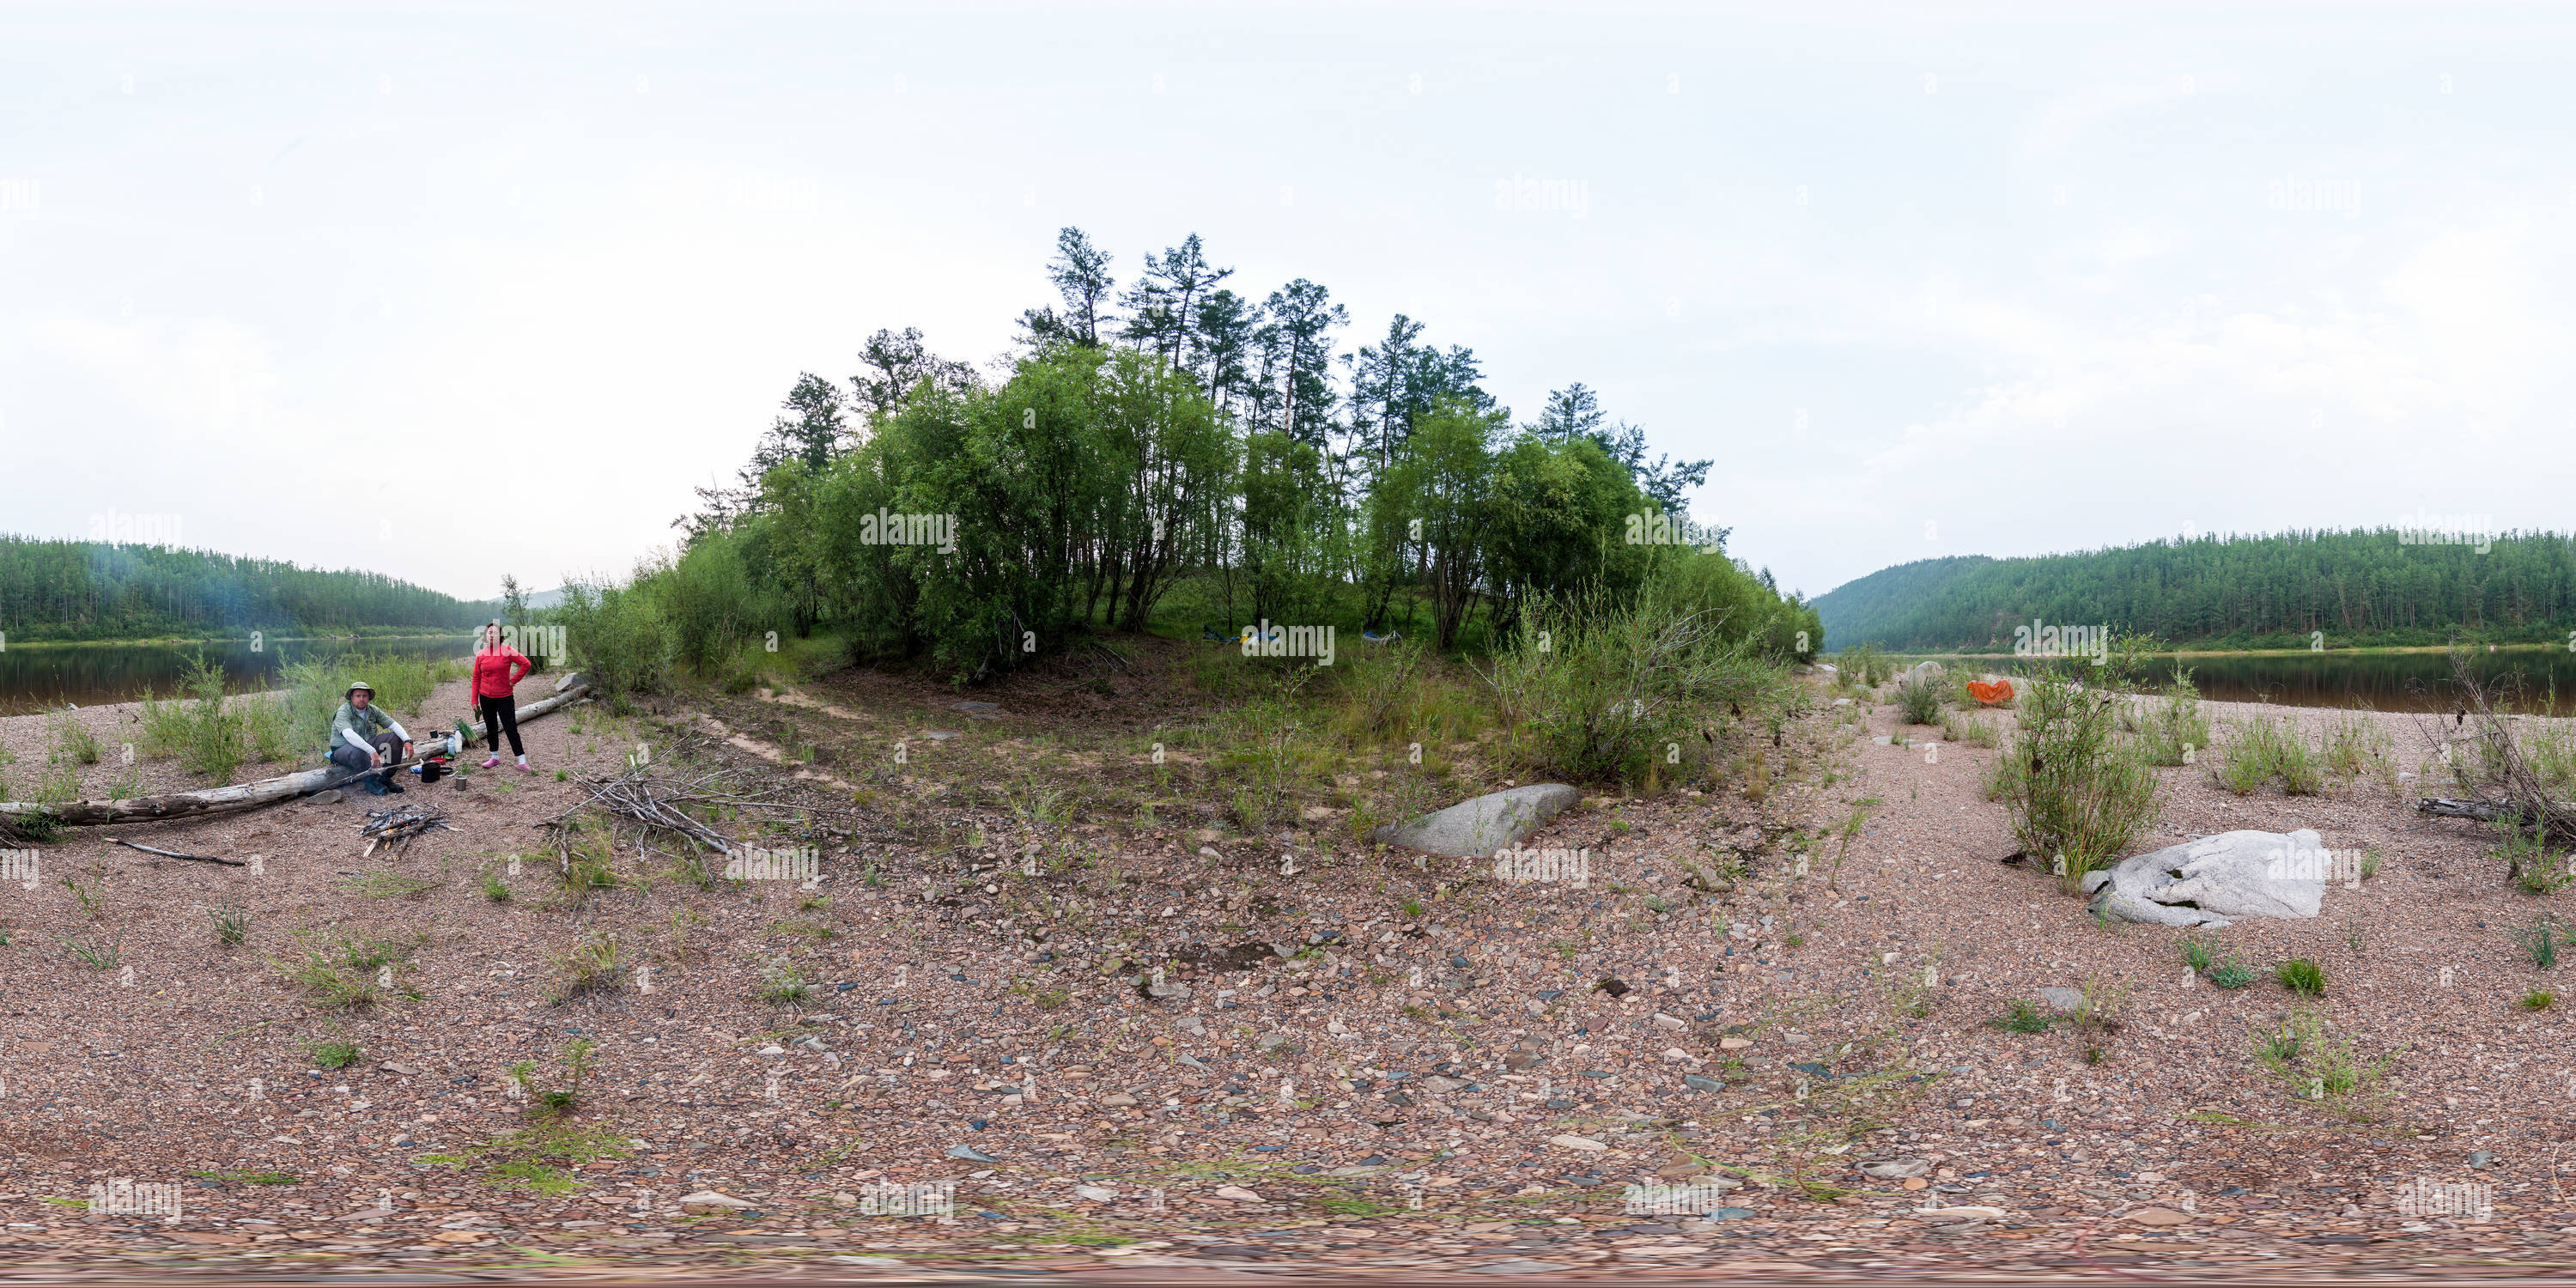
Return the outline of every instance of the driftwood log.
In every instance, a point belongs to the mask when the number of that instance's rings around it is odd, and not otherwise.
[[[22,816],[49,815],[62,825],[97,825],[164,820],[255,809],[331,789],[380,771],[374,768],[353,772],[334,765],[255,782],[197,791],[120,800],[86,800],[55,804],[0,802],[0,823]],[[519,709],[517,719],[523,723],[571,705],[588,695],[590,685],[578,681],[557,694]],[[420,755],[389,763],[381,769],[391,772],[420,761]],[[444,748],[444,739],[435,736],[414,746]],[[472,737],[480,739],[487,733],[481,721],[471,725]]]
[[[2510,815],[2519,814],[2520,810],[2503,803],[2480,799],[2424,798],[2417,801],[2418,812],[2434,816],[2466,818],[2490,822]],[[2560,807],[2570,811],[2576,811],[2576,803]]]

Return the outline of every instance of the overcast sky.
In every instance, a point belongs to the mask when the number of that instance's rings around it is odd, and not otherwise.
[[[1549,389],[1579,379],[1665,451],[1718,460],[1694,515],[1733,528],[1732,550],[1809,593],[1917,557],[2083,549],[2183,532],[2390,524],[2411,513],[2485,515],[2498,527],[2569,527],[2576,238],[2576,10],[2488,6],[1613,7],[768,7],[521,6],[6,6],[0,25],[0,531],[79,538],[107,514],[179,516],[186,545],[394,573],[464,597],[631,566],[708,481],[737,469],[800,370],[846,380],[870,331],[918,325],[939,352],[981,362],[1006,349],[1019,310],[1052,301],[1042,270],[1059,226],[1085,227],[1132,278],[1140,256],[1196,231],[1247,294],[1312,277],[1352,308],[1346,351],[1406,311],[1485,361],[1488,388],[1526,419]]]

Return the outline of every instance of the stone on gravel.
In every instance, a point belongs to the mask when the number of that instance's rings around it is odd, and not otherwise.
[[[2039,998],[2058,1010],[2071,1013],[2077,1010],[2084,1000],[2080,989],[2060,986],[2044,986],[2035,990]]]
[[[2099,916],[2147,924],[2224,926],[2237,917],[2298,919],[2315,918],[2321,909],[2325,850],[2320,835],[2312,830],[2302,829],[2286,834],[2252,830],[2230,831],[2129,858],[2112,868],[2086,875],[2082,888],[2096,896],[2088,910]]]
[[[1262,1197],[1256,1192],[1240,1186],[1227,1185],[1217,1188],[1214,1193],[1216,1197],[1238,1202],[1263,1202]]]
[[[1945,676],[1944,668],[1936,661],[1926,660],[1909,669],[1904,676],[1905,680],[1938,682]]]
[[[997,1164],[999,1160],[985,1154],[970,1145],[961,1144],[950,1147],[946,1152],[947,1156],[980,1163]]]
[[[1923,1176],[1929,1169],[1930,1163],[1924,1159],[1908,1157],[1890,1160],[1866,1161],[1860,1164],[1860,1170],[1866,1175],[1879,1179],[1900,1180]]]
[[[680,1204],[683,1211],[695,1215],[718,1215],[755,1208],[757,1204],[712,1190],[702,1190],[681,1197]]]
[[[1511,1259],[1469,1266],[1470,1270],[1493,1274],[1533,1274],[1562,1272],[1571,1268],[1566,1264],[1526,1259]]]
[[[1566,1148],[1582,1151],[1600,1151],[1608,1149],[1604,1143],[1579,1136],[1569,1135],[1557,1135],[1549,1138],[1550,1143]]]
[[[1564,784],[1536,784],[1481,796],[1407,822],[1382,826],[1373,835],[1380,841],[1447,857],[1481,858],[1516,844],[1549,818],[1581,800],[1578,789]]]
[[[1718,1093],[1724,1091],[1724,1085],[1717,1080],[1698,1074],[1686,1074],[1683,1079],[1685,1086],[1694,1090],[1710,1093]]]
[[[1079,1198],[1095,1202],[1113,1202],[1117,1196],[1115,1190],[1104,1187],[1089,1185],[1076,1185],[1073,1190]]]
[[[2180,1212],[2164,1208],[2150,1207],[2131,1211],[2123,1215],[2125,1220],[2151,1226],[2174,1226],[2186,1223],[2191,1218]]]
[[[1988,1206],[1970,1205],[1962,1206],[1918,1209],[1910,1214],[1916,1218],[1937,1221],[1994,1220],[2008,1215],[2004,1209]]]

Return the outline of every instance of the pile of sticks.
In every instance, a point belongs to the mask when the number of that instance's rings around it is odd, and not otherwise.
[[[433,830],[455,830],[445,821],[447,816],[443,810],[427,806],[405,806],[370,812],[358,831],[369,841],[362,857],[369,856],[380,843],[397,852],[418,836]]]
[[[731,858],[741,844],[725,836],[698,816],[711,806],[807,813],[838,812],[761,798],[725,781],[744,771],[726,770],[691,778],[660,774],[641,767],[613,777],[584,775],[578,781],[589,791],[585,800],[537,826],[555,829],[560,840],[577,815],[595,808],[612,817],[637,823],[647,829],[675,833],[696,846]]]

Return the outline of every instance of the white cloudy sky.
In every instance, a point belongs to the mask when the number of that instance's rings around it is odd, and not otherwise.
[[[1694,511],[1735,528],[1734,550],[1812,594],[1889,564],[1943,553],[2041,553],[2200,531],[2386,524],[2409,512],[2489,515],[2498,526],[2568,526],[2576,163],[2567,131],[2576,10],[2463,6],[1334,6],[1031,6],[10,5],[0,26],[0,531],[80,537],[96,515],[178,514],[188,545],[396,573],[463,596],[631,564],[693,502],[689,488],[736,468],[799,370],[846,378],[868,332],[914,324],[944,353],[981,360],[1003,350],[1062,224],[1088,228],[1122,268],[1195,230],[1244,289],[1310,276],[1351,305],[1355,346],[1402,309],[1485,359],[1491,390],[1527,415],[1549,388],[1581,379],[1664,449],[1720,461]],[[1497,210],[1496,185],[1518,177],[1580,186],[1581,210]]]

